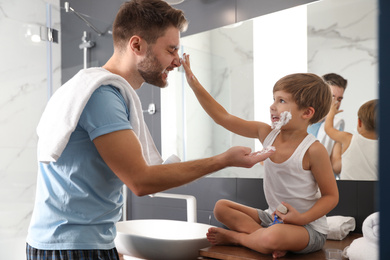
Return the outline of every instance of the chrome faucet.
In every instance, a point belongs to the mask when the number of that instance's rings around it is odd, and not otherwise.
[[[196,223],[197,221],[196,203],[196,199],[194,196],[190,195],[175,194],[167,193],[154,193],[156,194],[151,194],[148,196],[153,197],[169,198],[178,199],[185,199],[187,204],[187,222],[192,222]]]

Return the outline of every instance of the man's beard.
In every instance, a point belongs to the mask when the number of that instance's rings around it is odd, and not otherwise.
[[[163,80],[162,76],[163,68],[161,64],[152,52],[150,47],[148,48],[145,59],[138,64],[138,71],[145,81],[146,82],[150,84],[154,85],[158,87],[163,88],[167,86],[167,82]]]

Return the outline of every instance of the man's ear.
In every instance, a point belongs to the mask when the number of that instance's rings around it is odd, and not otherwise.
[[[130,48],[132,52],[136,53],[138,55],[142,55],[144,51],[145,52],[147,48],[147,44],[146,44],[145,40],[143,40],[140,36],[136,35],[135,35],[131,37],[128,43],[128,47]]]
[[[310,120],[313,116],[315,112],[315,109],[313,107],[309,107],[305,109],[304,110],[303,117],[304,119],[308,119]]]

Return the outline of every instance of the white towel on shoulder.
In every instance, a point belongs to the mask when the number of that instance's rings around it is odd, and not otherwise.
[[[368,260],[366,259],[374,260],[379,259],[379,244],[378,246],[379,238],[379,212],[375,212],[367,217],[364,221],[362,227],[363,237],[354,240],[348,248],[347,246],[344,250],[345,255],[351,260]]]
[[[148,129],[144,121],[141,104],[138,96],[135,91],[125,79],[100,67],[81,70],[71,79],[56,91],[49,101],[43,113],[37,128],[38,139],[38,161],[45,163],[54,162],[58,160],[66,146],[72,133],[75,129],[77,125],[82,112],[93,92],[102,85],[111,85],[118,88],[130,110],[130,119],[133,130],[140,140],[145,160],[150,164],[161,164],[163,161],[155,145]]]

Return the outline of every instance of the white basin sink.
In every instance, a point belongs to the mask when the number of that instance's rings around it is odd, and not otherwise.
[[[167,259],[172,260],[186,260],[197,259],[200,249],[210,246],[206,236],[208,229],[213,226],[205,224],[180,221],[170,220],[145,219],[143,220],[134,220],[119,222],[116,224],[117,230],[117,236],[115,240],[116,247],[119,253],[128,256],[151,260]]]

